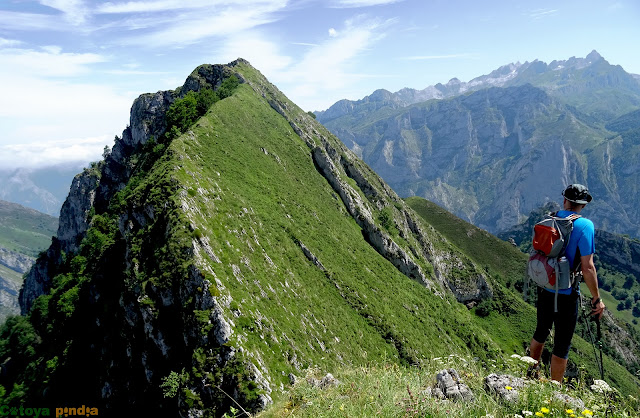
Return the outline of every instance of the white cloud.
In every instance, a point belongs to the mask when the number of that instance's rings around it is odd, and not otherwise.
[[[275,76],[272,81],[276,82],[287,95],[295,102],[309,110],[315,110],[327,108],[337,100],[336,96],[343,98],[353,92],[357,83],[368,78],[381,76],[373,74],[366,74],[355,70],[357,62],[374,44],[385,36],[384,30],[396,21],[394,20],[383,21],[370,19],[360,16],[345,22],[344,27],[336,31],[336,37],[329,36],[325,41],[316,46],[309,48],[300,61]]]
[[[222,50],[216,60],[222,62],[230,62],[238,58],[243,58],[249,61],[251,65],[258,69],[268,78],[278,77],[276,75],[286,70],[292,63],[292,58],[286,55],[281,54],[277,43],[268,41],[263,35],[257,32],[234,36],[226,41]]]
[[[130,95],[116,92],[113,87],[97,84],[98,82],[81,82],[76,78],[91,73],[91,64],[104,62],[105,58],[96,54],[84,54],[64,53],[58,46],[50,46],[36,50],[11,48],[0,50],[0,78],[3,82],[3,93],[0,97],[0,125],[3,129],[0,139],[2,166],[12,165],[27,166],[43,161],[29,144],[65,140],[69,138],[83,138],[101,136],[112,137],[123,130],[128,120],[129,109],[134,98]],[[62,147],[68,151],[68,158],[51,148],[51,158],[56,162],[74,160],[86,156],[86,144],[80,148]]]
[[[81,162],[85,164],[92,161],[100,160],[105,145],[113,146],[113,136],[104,135],[99,137],[77,138],[54,141],[42,141],[25,144],[18,144],[0,145],[0,165],[3,169],[26,168],[42,168],[61,164]]]
[[[86,65],[104,62],[108,59],[100,55],[92,53],[63,53],[60,47],[56,46],[45,46],[39,51],[28,49],[23,49],[11,48],[0,50],[0,61],[2,65],[0,68],[0,75],[5,80],[11,80],[14,75],[24,76],[26,73],[40,77],[56,77],[75,76],[89,71]]]
[[[11,144],[26,143],[45,140],[58,140],[70,137],[94,136],[109,133],[113,135],[122,131],[128,121],[129,110],[134,97],[115,92],[111,87],[92,84],[71,83],[65,81],[40,79],[32,76],[16,77],[11,82],[3,86],[3,94],[0,98],[0,124],[3,128],[3,134],[0,143]]]
[[[89,9],[85,5],[83,0],[40,0],[40,3],[46,6],[62,11],[66,20],[74,25],[79,25],[84,23],[89,12]]]
[[[338,36],[338,32],[333,28],[330,28],[328,31],[330,37],[336,37]]]
[[[1,38],[0,36],[0,49],[2,48],[13,47],[17,46],[23,43],[24,42],[17,40]]]
[[[0,27],[4,30],[40,30],[57,31],[62,32],[68,29],[68,26],[61,22],[57,16],[31,13],[16,12],[4,11],[0,10]]]
[[[99,13],[106,14],[141,13],[147,13],[183,9],[202,8],[200,7],[212,6],[215,2],[211,0],[193,0],[189,1],[179,0],[165,0],[163,1],[132,1],[121,3],[108,2],[101,5],[95,10]],[[226,3],[224,2],[216,2],[219,3]],[[233,2],[225,2],[228,3],[235,3]]]
[[[287,5],[287,0],[274,0],[270,1],[250,2],[254,4],[238,7],[239,4],[248,2],[235,1],[224,7],[202,8],[184,11],[178,15],[168,16],[157,16],[157,20],[151,19],[147,21],[147,29],[153,30],[151,33],[141,34],[137,33],[124,39],[122,42],[129,45],[138,45],[155,47],[172,46],[186,46],[214,36],[228,36],[246,31],[262,25],[276,21],[279,17],[274,13],[281,10]],[[130,20],[134,24],[139,25],[138,20]]]
[[[557,13],[559,11],[556,9],[536,9],[528,12],[529,17],[535,20],[536,20],[551,16]]]

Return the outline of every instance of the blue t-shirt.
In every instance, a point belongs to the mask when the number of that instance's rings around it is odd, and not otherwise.
[[[573,229],[567,246],[565,252],[565,254],[573,270],[573,268],[578,248],[580,249],[580,256],[590,255],[595,253],[595,230],[593,222],[586,218],[580,217],[574,221]],[[556,216],[561,217],[566,217],[576,212],[566,210],[559,210]],[[572,289],[562,289],[557,292],[560,294],[571,294]],[[555,293],[554,290],[545,289],[551,291]]]

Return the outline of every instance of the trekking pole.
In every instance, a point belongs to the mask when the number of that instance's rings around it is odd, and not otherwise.
[[[601,337],[600,322],[594,317],[587,313],[582,299],[582,295],[579,296],[580,305],[584,319],[588,319],[592,321],[596,321],[597,325],[598,340],[594,342],[594,337],[591,331],[589,321],[585,321],[585,325],[589,339],[591,343],[593,348],[595,361],[599,368],[600,374],[603,381],[604,379],[604,373],[602,361],[602,346]],[[596,349],[596,344],[600,349],[600,359],[598,359],[598,355]]]
[[[597,329],[597,339],[596,343],[599,350],[600,357],[599,366],[600,370],[601,380],[604,380],[604,371],[603,360],[602,349],[603,345],[602,342],[601,323],[599,318],[595,317],[593,317],[593,319],[596,323]],[[596,304],[600,301],[598,300],[597,299]]]

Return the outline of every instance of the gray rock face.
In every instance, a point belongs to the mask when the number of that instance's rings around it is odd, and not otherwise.
[[[457,401],[464,401],[468,402],[473,401],[474,395],[468,386],[460,381],[459,375],[455,369],[447,369],[439,372],[436,376],[436,383],[433,387],[429,389],[431,396],[441,399],[447,399]]]
[[[4,277],[0,276],[0,324],[3,323],[7,316],[12,315],[20,314],[20,308],[18,302],[18,296],[20,289],[20,284],[8,277]],[[34,258],[0,247],[0,263],[19,274],[24,274],[35,262]]]
[[[312,387],[323,389],[330,387],[336,387],[342,383],[331,374],[327,373],[323,378],[319,380],[312,377],[307,379],[307,383]]]
[[[581,399],[572,397],[566,394],[559,392],[554,392],[554,398],[559,401],[564,403],[566,409],[581,410],[585,408],[585,403]]]
[[[61,250],[67,253],[75,253],[78,249],[79,241],[83,238],[85,233],[89,226],[88,221],[89,212],[93,206],[95,195],[100,179],[100,173],[89,170],[86,170],[82,173],[77,175],[73,180],[70,188],[69,195],[62,206],[60,220],[57,234],[57,238],[60,242]]]
[[[4,323],[5,319],[10,315],[14,315],[19,314],[20,310],[18,303],[18,294],[20,287],[18,284],[11,280],[0,277],[0,324]]]
[[[485,378],[485,385],[488,391],[497,395],[502,400],[508,402],[517,402],[519,395],[518,389],[523,387],[525,384],[525,380],[509,375],[505,375],[491,374]]]
[[[17,272],[22,274],[26,272],[33,264],[35,260],[31,257],[0,247],[0,264],[1,264]]]
[[[20,310],[23,315],[27,314],[31,308],[34,300],[39,296],[48,293],[51,287],[51,280],[53,276],[50,271],[50,267],[61,262],[61,253],[59,240],[53,238],[51,247],[46,252],[43,256],[39,257],[26,276],[18,296],[18,302],[20,306]]]
[[[89,226],[88,217],[93,206],[97,188],[99,183],[100,173],[93,170],[87,169],[82,173],[78,174],[73,180],[69,194],[61,210],[57,235],[43,257],[39,257],[34,266],[25,277],[24,283],[20,291],[19,302],[22,314],[28,313],[34,300],[39,296],[48,292],[51,286],[51,280],[55,274],[54,270],[50,270],[50,266],[54,269],[61,259],[63,253],[72,254],[76,251]]]

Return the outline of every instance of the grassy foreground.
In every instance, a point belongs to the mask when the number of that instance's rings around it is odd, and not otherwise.
[[[487,389],[484,383],[485,377],[491,373],[506,374],[516,377],[524,377],[528,365],[519,358],[508,358],[488,363],[475,359],[452,355],[444,358],[434,358],[418,367],[405,367],[394,364],[374,364],[340,371],[334,376],[340,381],[339,385],[321,389],[310,384],[307,379],[320,379],[323,375],[316,369],[310,369],[305,377],[291,387],[287,398],[278,401],[269,409],[257,416],[261,418],[282,417],[366,417],[374,416],[389,417],[522,417],[530,416],[575,417],[637,417],[640,405],[636,397],[622,395],[614,389],[602,391],[585,383],[585,381],[568,383],[561,386],[543,378],[536,380],[527,379],[524,388],[505,388],[519,392],[518,400],[512,403],[504,401]],[[435,376],[441,369],[456,368],[462,382],[469,386],[475,396],[472,402],[441,400],[432,397],[425,391],[436,384]],[[564,402],[557,397],[558,393],[582,401],[584,406]],[[235,416],[244,416],[243,411],[237,410]]]

